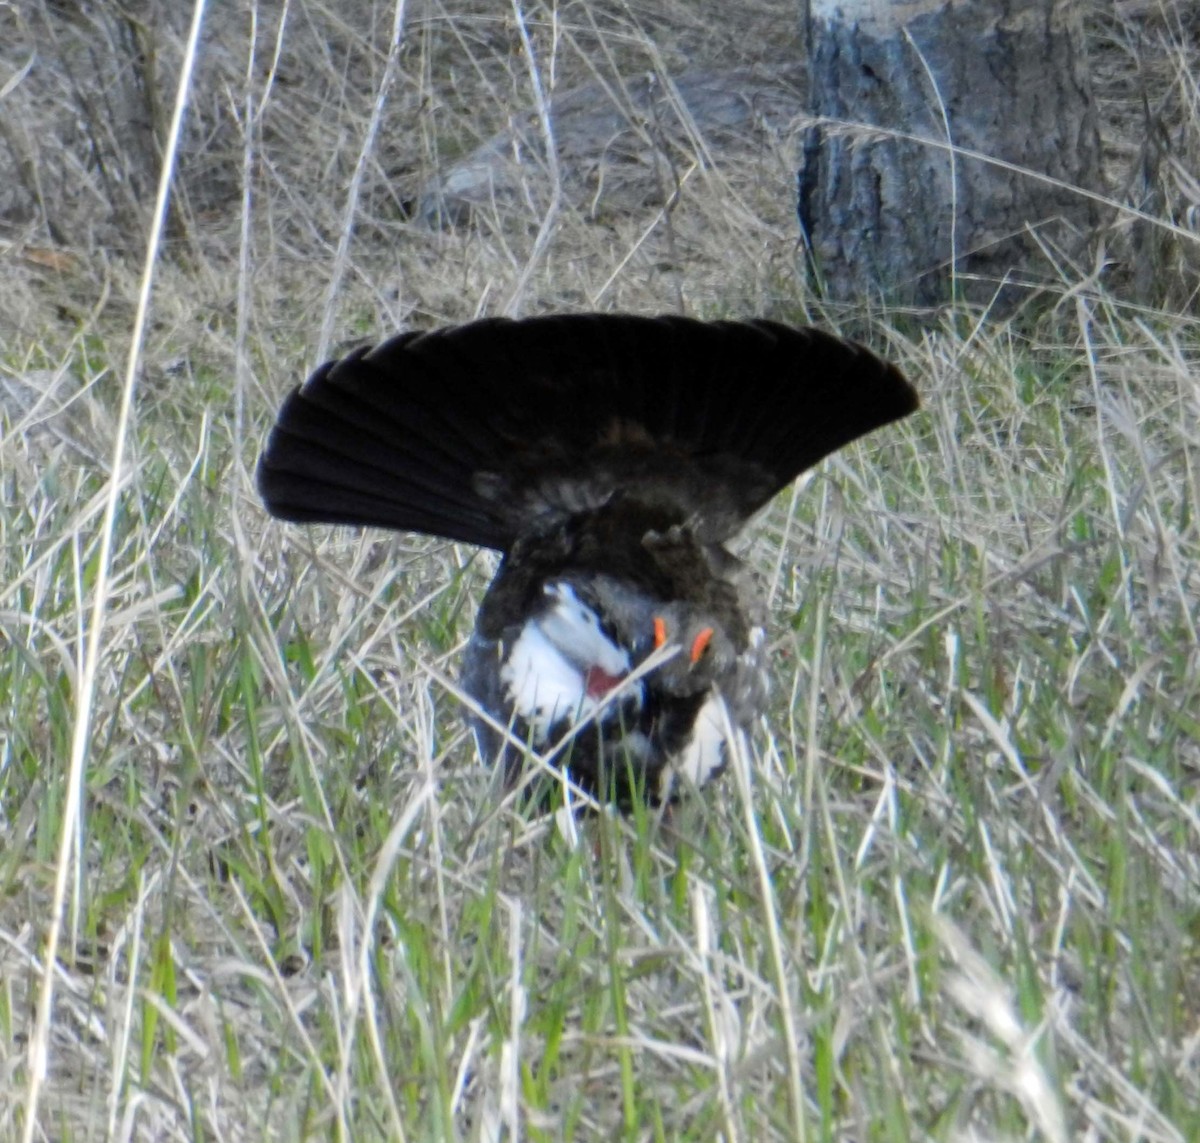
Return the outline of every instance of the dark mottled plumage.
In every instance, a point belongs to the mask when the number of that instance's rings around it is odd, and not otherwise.
[[[482,719],[475,727],[482,752],[517,775],[523,755],[513,739],[544,750],[574,731],[560,758],[583,787],[627,803],[631,783],[653,802],[672,795],[678,771],[700,784],[722,767],[724,727],[744,728],[762,704],[761,631],[740,563],[724,545],[780,488],[842,445],[917,408],[917,395],[897,369],[860,347],[823,332],[764,321],[706,323],[684,318],[592,314],[511,320],[491,319],[429,333],[408,333],[320,368],[287,398],[258,467],[258,485],[270,513],[290,520],[367,525],[431,534],[501,550],[504,561],[481,606],[464,668],[464,687],[512,737]],[[679,646],[679,653],[638,680],[627,678],[662,643]]]

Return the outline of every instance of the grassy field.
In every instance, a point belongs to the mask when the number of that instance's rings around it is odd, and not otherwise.
[[[42,197],[43,222],[5,237],[0,372],[0,1138],[68,1140],[1110,1140],[1200,1139],[1200,395],[1192,193],[1200,112],[1184,4],[1126,21],[1105,9],[1091,21],[1114,205],[1104,247],[1112,259],[1153,257],[1156,294],[1132,296],[1121,268],[1070,267],[1011,319],[948,308],[939,315],[824,309],[805,288],[792,209],[792,138],[766,134],[739,150],[672,147],[616,206],[570,171],[531,166],[528,193],[455,230],[426,226],[405,213],[426,182],[554,88],[700,64],[790,66],[800,53],[791,4],[751,4],[733,45],[719,3],[529,7],[409,5],[403,49],[388,58],[393,7],[361,0],[347,8],[297,1],[208,12],[178,151],[174,207],[160,231],[148,224],[155,186],[121,133],[122,78],[88,45],[139,33],[111,16],[0,13],[10,156]],[[598,819],[577,848],[520,809],[475,761],[453,680],[494,557],[424,538],[283,527],[265,519],[251,482],[256,453],[281,397],[322,355],[364,338],[491,313],[590,308],[778,318],[865,331],[920,387],[924,411],[835,457],[776,504],[749,546],[770,601],[774,699],[747,759],[671,821]],[[138,66],[159,69],[162,105],[142,104],[165,145],[188,31],[186,11]],[[1163,125],[1151,166],[1139,124],[1143,92]],[[1132,198],[1129,170],[1154,176]],[[146,232],[164,243],[148,264]]]

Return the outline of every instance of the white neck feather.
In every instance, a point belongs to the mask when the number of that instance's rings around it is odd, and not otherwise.
[[[594,665],[615,676],[629,671],[630,661],[628,652],[614,644],[603,632],[595,612],[580,601],[571,587],[565,584],[547,584],[545,592],[554,601],[549,610],[542,615],[538,622],[544,634],[568,660],[585,668]]]
[[[500,672],[516,712],[531,725],[536,743],[543,744],[553,724],[565,718],[573,725],[594,716],[603,698],[588,694],[587,675],[590,668],[598,668],[612,678],[625,675],[630,669],[629,654],[606,637],[594,612],[580,601],[568,584],[547,584],[546,594],[554,600],[545,613],[527,622]],[[642,694],[638,683],[635,693]]]

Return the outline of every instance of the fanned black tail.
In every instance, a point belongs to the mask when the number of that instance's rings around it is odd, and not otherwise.
[[[916,409],[918,396],[899,370],[860,346],[815,329],[764,321],[707,323],[679,317],[592,314],[480,321],[427,333],[408,333],[321,367],[286,399],[259,463],[258,486],[270,513],[289,520],[366,525],[421,532],[506,551],[528,524],[528,501],[559,517],[589,501],[591,480],[601,497],[624,477],[642,481],[691,464],[734,516],[748,517],[796,476],[845,444]]]

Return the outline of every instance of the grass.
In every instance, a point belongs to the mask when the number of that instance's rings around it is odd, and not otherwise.
[[[1016,322],[952,311],[921,326],[903,313],[870,314],[870,334],[920,386],[923,413],[843,452],[774,506],[748,548],[770,601],[774,695],[750,759],[670,821],[597,819],[580,848],[522,812],[475,763],[452,680],[493,558],[424,538],[277,526],[262,515],[249,474],[280,395],[310,367],[321,327],[350,339],[502,309],[623,308],[860,321],[821,310],[802,285],[789,214],[786,139],[751,164],[716,157],[667,203],[592,220],[564,185],[553,220],[517,211],[453,232],[405,223],[389,198],[500,127],[511,101],[530,107],[529,75],[506,17],[416,9],[376,148],[367,158],[353,233],[344,230],[345,192],[382,71],[390,7],[353,27],[315,5],[298,5],[281,36],[263,13],[247,91],[245,26],[212,12],[180,161],[189,229],[157,269],[125,450],[79,808],[68,797],[90,611],[102,577],[103,516],[138,287],[111,245],[78,242],[57,270],[10,258],[13,302],[4,319],[0,464],[0,1136],[60,1139],[791,1139],[1186,1140],[1200,1137],[1200,854],[1196,317],[1164,261],[1162,298],[1135,305],[1098,279],[1065,277],[1060,301]],[[538,65],[565,85],[604,69],[711,56],[721,41],[714,8],[684,5],[635,25],[626,10],[565,9],[557,33],[540,8],[525,15]],[[1188,90],[1189,46],[1147,36],[1136,47],[1165,94]],[[36,1031],[47,931],[59,904],[63,923],[46,1040]],[[224,215],[200,200],[222,181],[237,189]],[[31,1122],[31,1064],[44,1049],[46,1069]],[[765,4],[752,17],[771,30],[787,16]],[[216,113],[222,75],[238,111]],[[1183,96],[1177,140],[1197,124]],[[338,296],[325,299],[343,238]]]

